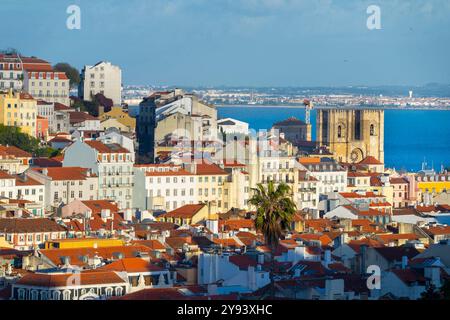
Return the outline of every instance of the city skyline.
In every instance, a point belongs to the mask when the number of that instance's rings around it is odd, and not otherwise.
[[[421,3],[410,1],[379,1],[381,30],[367,29],[368,6],[375,3],[368,1],[355,2],[317,1],[202,1],[132,1],[125,4],[105,1],[47,1],[36,3],[29,1],[18,4],[14,1],[4,1],[2,9],[24,16],[28,23],[15,26],[16,31],[5,35],[4,43],[19,50],[24,55],[34,54],[55,63],[68,62],[80,69],[86,64],[94,64],[101,60],[107,60],[124,67],[123,84],[149,84],[191,86],[277,86],[422,85],[432,82],[450,84],[447,57],[450,51],[449,37],[450,23],[446,18],[450,11],[450,3],[438,0]],[[70,30],[66,27],[67,9],[71,5],[78,5],[81,11],[81,30]],[[5,24],[13,24],[14,14],[5,16]],[[129,58],[142,55],[143,59]]]

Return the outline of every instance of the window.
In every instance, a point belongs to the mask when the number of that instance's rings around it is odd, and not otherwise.
[[[371,124],[370,127],[370,135],[373,136],[375,135],[375,129],[373,124]]]
[[[340,126],[338,126],[338,133],[337,131],[338,138],[342,138],[342,127]]]

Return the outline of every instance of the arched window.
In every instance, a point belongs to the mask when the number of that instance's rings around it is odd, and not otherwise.
[[[64,290],[63,295],[63,300],[70,300],[70,290]]]
[[[109,287],[107,288],[106,289],[106,295],[107,297],[111,297],[113,294],[113,289]]]
[[[31,300],[38,300],[38,295],[39,297],[38,291],[34,290],[32,290],[31,293]]]
[[[58,291],[53,291],[53,300],[60,300],[60,292]]]
[[[339,124],[338,129],[338,130],[337,134],[338,138],[342,138],[342,128]]]
[[[371,124],[370,127],[370,135],[373,136],[375,135],[375,128],[373,124]]]
[[[117,296],[121,296],[122,294],[122,288],[120,287],[116,287],[115,290],[115,295]]]

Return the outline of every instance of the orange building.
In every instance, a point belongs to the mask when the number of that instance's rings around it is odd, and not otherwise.
[[[49,126],[48,119],[40,116],[37,116],[36,121],[36,137],[39,139],[47,140],[46,139],[48,135],[48,130]]]

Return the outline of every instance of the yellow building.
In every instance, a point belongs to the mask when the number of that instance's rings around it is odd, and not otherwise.
[[[128,128],[128,131],[133,131],[134,133],[136,126],[136,119],[128,115],[128,113],[124,112],[121,106],[113,106],[109,112],[103,113],[99,116],[100,121],[104,121],[108,119],[114,119],[116,120]]]
[[[50,241],[45,241],[45,249],[64,249],[85,248],[98,248],[107,247],[124,246],[125,242],[120,239],[108,239],[86,238],[80,238],[76,239],[65,239]]]
[[[15,126],[20,128],[22,132],[34,137],[36,136],[37,101],[29,94],[22,92],[13,92],[11,89],[7,92],[0,93],[0,124],[7,126]]]
[[[441,192],[450,190],[450,174],[435,174],[437,175],[425,176],[417,176],[417,184],[418,188],[422,194],[426,193],[435,194],[440,194]]]
[[[170,212],[161,215],[157,217],[157,221],[162,222],[168,222],[176,224],[181,226],[186,225],[196,224],[203,221],[212,219],[213,220],[217,220],[217,215],[210,212],[210,208],[205,204],[188,204],[190,205],[185,205]]]
[[[6,242],[5,236],[0,236],[0,248],[14,248],[14,246],[10,243],[7,241]]]

